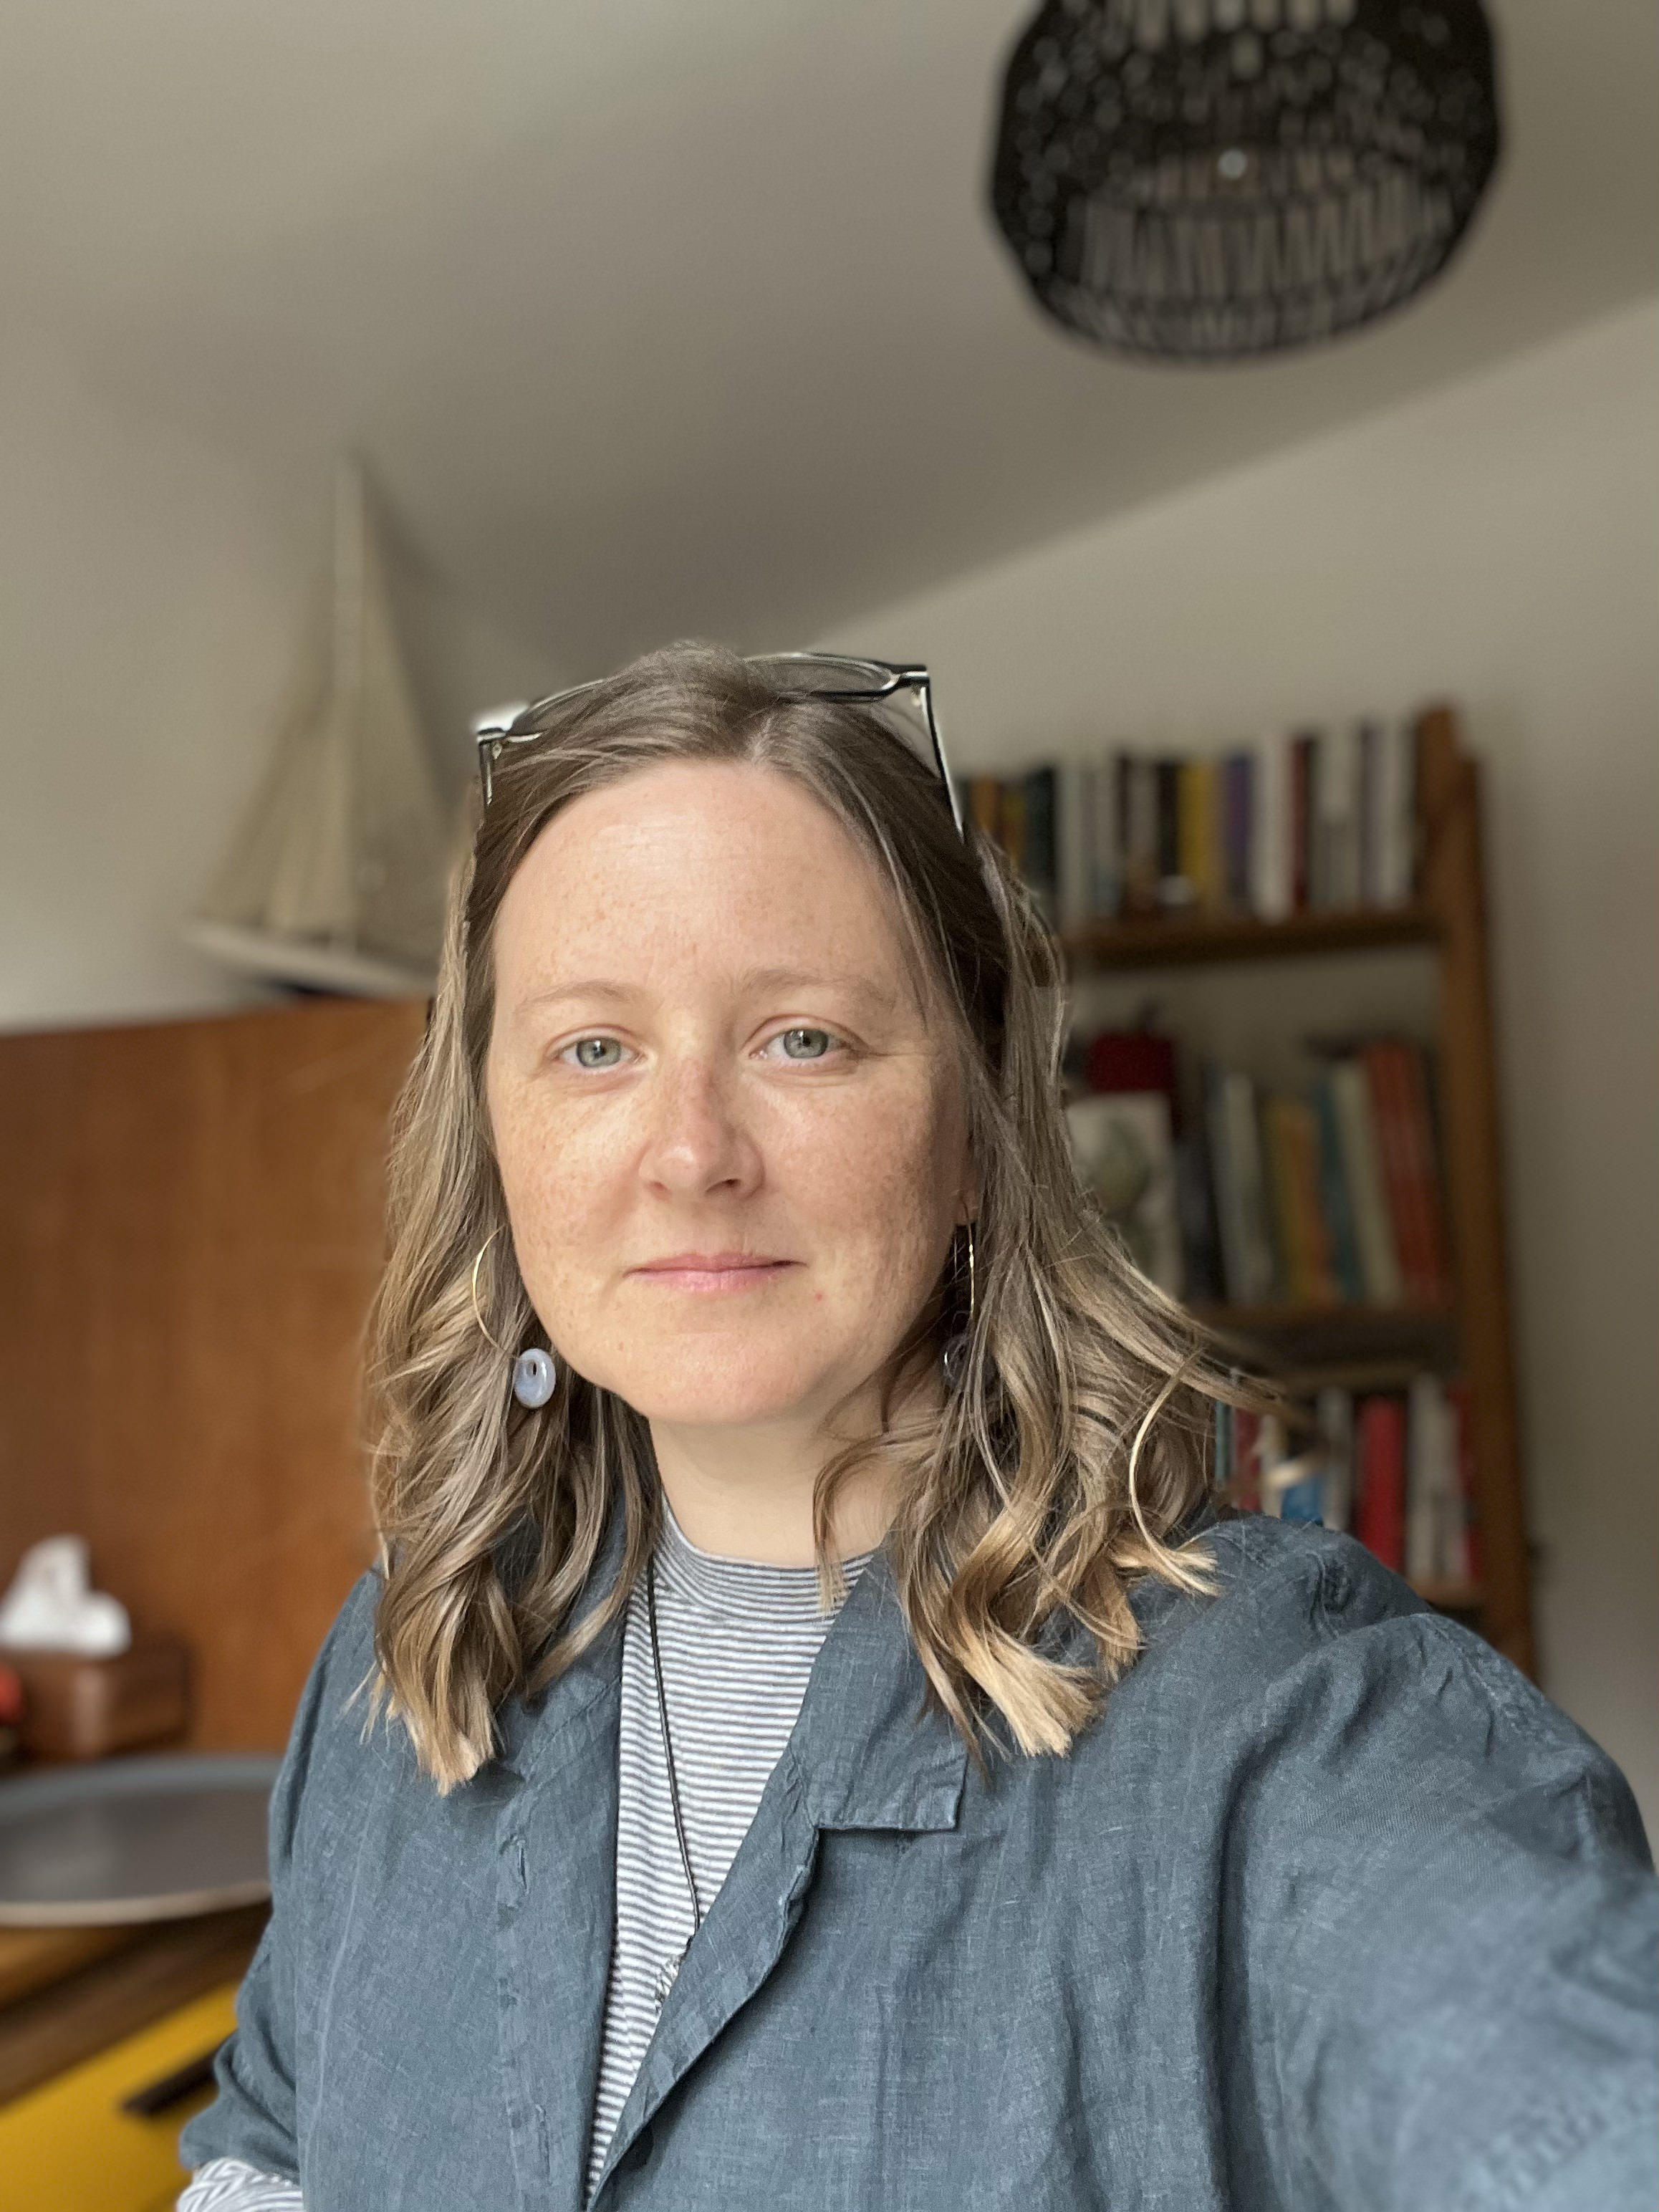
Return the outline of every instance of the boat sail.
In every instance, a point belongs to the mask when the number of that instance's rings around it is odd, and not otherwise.
[[[361,467],[342,465],[336,484],[332,588],[325,640],[310,664],[251,812],[186,934],[198,950],[269,981],[353,995],[392,998],[429,993],[435,975],[449,844],[411,687],[398,647],[385,564]]]

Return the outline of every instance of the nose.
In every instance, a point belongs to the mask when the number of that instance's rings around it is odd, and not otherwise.
[[[706,1057],[686,1055],[662,1064],[653,1085],[650,1126],[640,1164],[645,1182],[662,1193],[678,1197],[742,1196],[758,1186],[762,1171],[761,1152],[744,1120],[735,1083]]]

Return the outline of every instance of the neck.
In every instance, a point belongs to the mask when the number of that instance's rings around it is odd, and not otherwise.
[[[813,1498],[817,1478],[838,1445],[825,1437],[817,1420],[787,1420],[729,1428],[651,1423],[652,1443],[665,1495],[684,1534],[698,1549],[759,1564],[806,1566],[814,1563]],[[893,1511],[883,1466],[874,1462],[853,1471],[838,1487],[831,1515],[831,1550],[837,1558],[849,1559],[877,1547],[887,1530]]]

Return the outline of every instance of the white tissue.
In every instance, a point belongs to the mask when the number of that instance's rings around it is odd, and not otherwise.
[[[88,1656],[111,1656],[125,1652],[131,1643],[129,1615],[118,1600],[91,1589],[88,1546],[78,1536],[64,1535],[40,1541],[25,1553],[6,1596],[0,1600],[0,1645],[17,1649],[63,1650]]]

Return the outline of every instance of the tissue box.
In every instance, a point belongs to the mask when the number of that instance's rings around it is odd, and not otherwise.
[[[68,1652],[7,1649],[3,1660],[22,1681],[25,1706],[19,1733],[24,1757],[54,1761],[91,1759],[176,1737],[184,1732],[188,1717],[188,1656],[185,1645],[173,1638],[137,1637],[126,1652],[109,1657],[90,1657]]]

